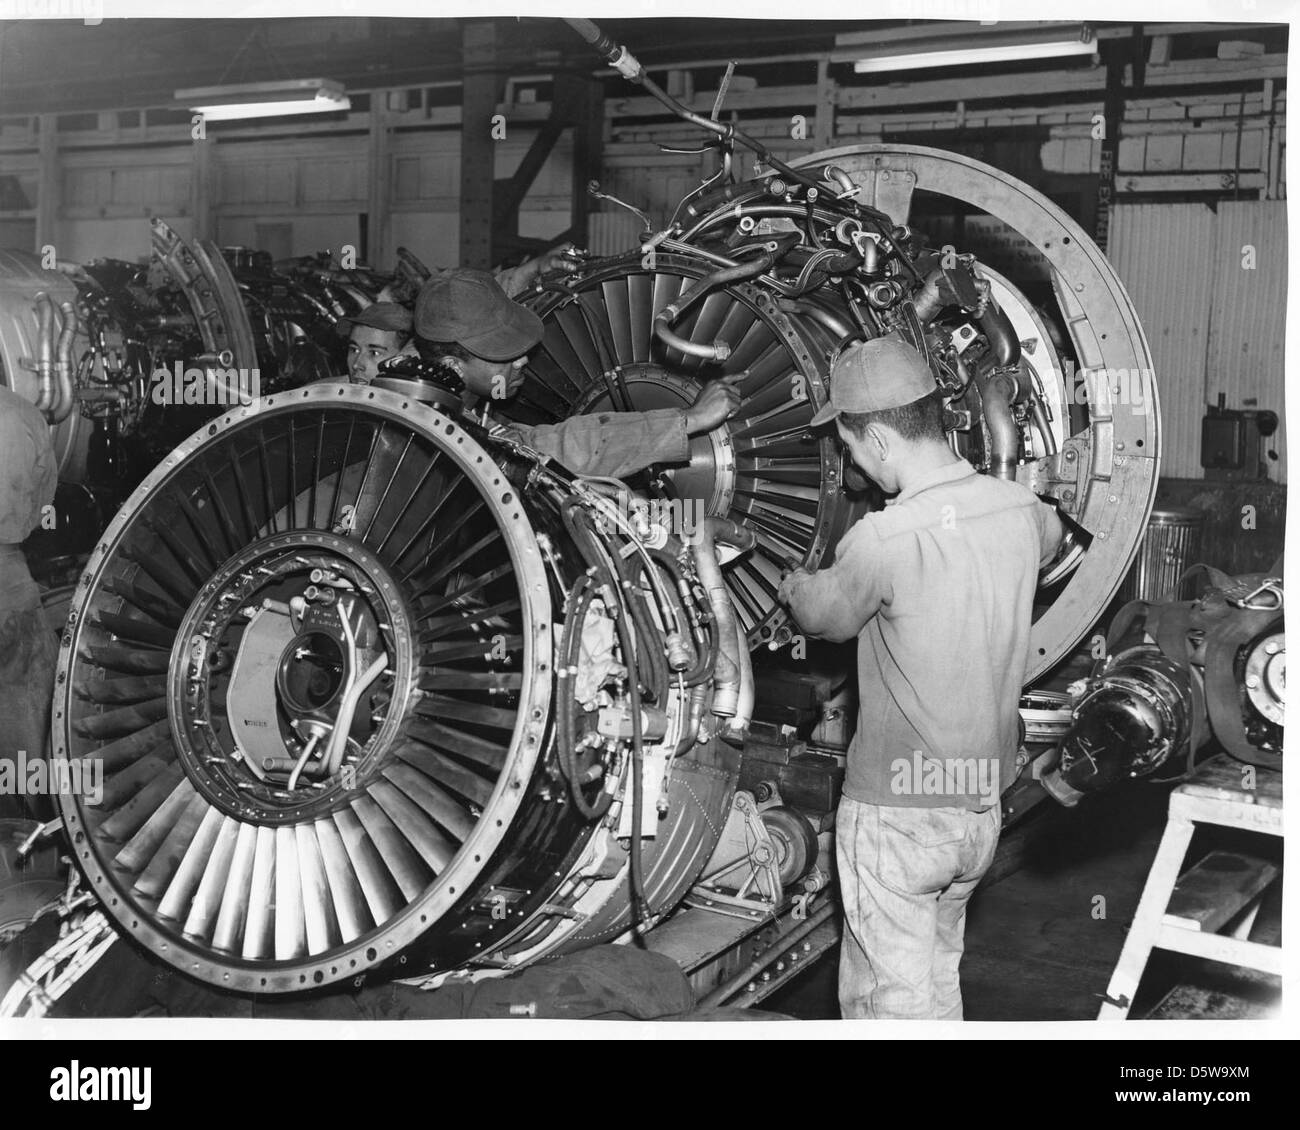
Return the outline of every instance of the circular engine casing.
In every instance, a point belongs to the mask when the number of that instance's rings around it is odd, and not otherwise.
[[[632,756],[613,738],[587,759],[589,800],[606,793],[612,803],[599,820],[579,815],[557,751],[555,649],[567,598],[585,568],[559,512],[582,488],[510,447],[395,392],[319,384],[234,409],[181,444],[139,487],[103,535],[77,587],[63,637],[53,722],[55,759],[103,770],[103,801],[96,807],[75,791],[59,799],[77,863],[117,926],[176,968],[214,985],[244,992],[285,993],[355,978],[377,968],[434,976],[465,965],[497,969],[618,935],[674,906],[711,853],[738,775],[738,754],[716,738],[683,741],[690,707],[686,688],[668,687],[659,703],[667,732],[645,739],[645,762],[664,767],[644,799],[656,822],[642,843],[645,904],[634,916],[628,893]],[[617,680],[588,691],[616,715]]]

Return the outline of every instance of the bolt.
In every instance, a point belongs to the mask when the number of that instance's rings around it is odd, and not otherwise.
[[[1264,649],[1265,653],[1271,655],[1277,654],[1280,649],[1278,644],[1274,641],[1270,641],[1265,644]]]
[[[1245,683],[1247,687],[1253,689],[1258,687],[1260,683],[1259,676],[1252,674],[1246,675]]]

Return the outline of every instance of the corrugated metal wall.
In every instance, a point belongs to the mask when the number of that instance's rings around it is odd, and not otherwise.
[[[1243,201],[1220,204],[1218,211],[1206,385],[1207,400],[1214,403],[1222,392],[1229,407],[1272,409],[1284,420],[1284,353],[1286,322],[1287,248],[1286,202],[1282,201]],[[1281,427],[1272,444],[1278,455],[1275,479],[1286,481],[1285,429]]]
[[[1201,420],[1204,414],[1206,355],[1211,302],[1211,258],[1215,240],[1215,215],[1207,205],[1117,205],[1112,214],[1109,256],[1132,299],[1151,346],[1163,420],[1161,473],[1166,477],[1201,478],[1199,457]]]
[[[639,246],[643,230],[642,222],[634,215],[622,209],[591,213],[589,217],[588,228],[588,248],[592,254],[603,256],[617,255],[631,250]]]
[[[1134,302],[1152,348],[1162,406],[1164,446],[1162,476],[1200,479],[1200,428],[1206,405],[1225,393],[1227,407],[1273,409],[1283,416],[1283,357],[1286,311],[1286,234],[1285,201],[1242,201],[1220,203],[1217,212],[1204,205],[1120,205],[1113,211],[1110,257]],[[1272,444],[1280,459],[1270,469],[1270,478],[1286,482],[1285,439],[1279,431]]]

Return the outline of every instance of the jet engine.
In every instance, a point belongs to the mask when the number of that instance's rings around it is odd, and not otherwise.
[[[823,402],[835,353],[853,341],[897,332],[924,355],[944,396],[949,442],[981,472],[1022,482],[1057,507],[1068,529],[1066,548],[1041,574],[1027,679],[1031,683],[1052,668],[1088,630],[1113,597],[1131,564],[1154,497],[1159,451],[1159,413],[1150,351],[1129,296],[1102,252],[1072,218],[1029,185],[968,157],[919,146],[870,144],[828,150],[787,163],[735,125],[696,114],[657,84],[636,58],[587,19],[567,21],[616,71],[699,131],[704,148],[716,150],[717,170],[680,201],[661,230],[647,230],[635,252],[544,283],[530,300],[548,328],[530,363],[532,380],[511,410],[530,422],[580,412],[689,405],[704,380],[742,374],[743,407],[722,431],[693,440],[689,467],[665,470],[657,484],[669,494],[706,499],[711,510],[755,530],[757,550],[729,571],[728,586],[752,646],[780,648],[793,633],[776,598],[782,569],[793,562],[815,570],[858,514],[882,503],[843,458],[833,434],[810,432],[810,418]],[[954,205],[1007,227],[1032,248],[1051,283],[1037,300],[966,250],[925,236],[924,220]],[[752,156],[758,175],[741,180],[742,148]]]
[[[60,801],[78,867],[119,929],[174,967],[222,989],[280,994],[358,978],[373,970],[427,977],[466,967],[493,970],[644,928],[677,903],[711,856],[731,804],[740,758],[732,743],[753,700],[746,653],[722,589],[713,546],[744,537],[720,522],[686,546],[646,508],[544,465],[540,457],[394,391],[320,383],[232,410],[180,445],[137,489],[101,538],[77,588],[63,640],[53,721],[55,759],[103,766],[103,802],[94,806],[72,791]]]
[[[1022,481],[1059,508],[1069,531],[1067,548],[1042,574],[1028,678],[1042,676],[1085,633],[1115,593],[1133,556],[1154,495],[1160,425],[1149,351],[1128,296],[1104,257],[1070,218],[1026,185],[967,158],[919,147],[864,146],[817,156],[802,164],[818,191],[774,174],[683,201],[665,233],[647,234],[649,250],[590,263],[574,275],[549,278],[527,299],[547,327],[522,393],[504,410],[533,423],[594,411],[684,407],[712,377],[741,374],[742,407],[726,427],[692,441],[688,466],[661,470],[655,485],[670,495],[703,500],[708,508],[754,530],[757,551],[728,571],[728,586],[751,644],[776,649],[790,642],[793,633],[775,597],[782,570],[793,562],[814,569],[863,510],[880,505],[829,430],[813,435],[808,424],[828,394],[829,370],[837,351],[854,340],[899,332],[925,355],[945,396],[950,443],[982,472]],[[971,255],[930,246],[905,224],[913,199],[926,191],[970,202],[1028,233],[1052,266],[1056,298],[1077,364],[1058,349],[1046,318],[1015,284]],[[854,216],[842,204],[853,193],[876,201]]]

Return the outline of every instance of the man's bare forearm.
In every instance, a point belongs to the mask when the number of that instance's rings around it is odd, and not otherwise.
[[[849,609],[838,578],[833,570],[827,569],[814,574],[798,569],[783,586],[791,614],[799,628],[807,634],[833,642],[841,642],[854,636],[860,626],[855,623],[855,616]]]

